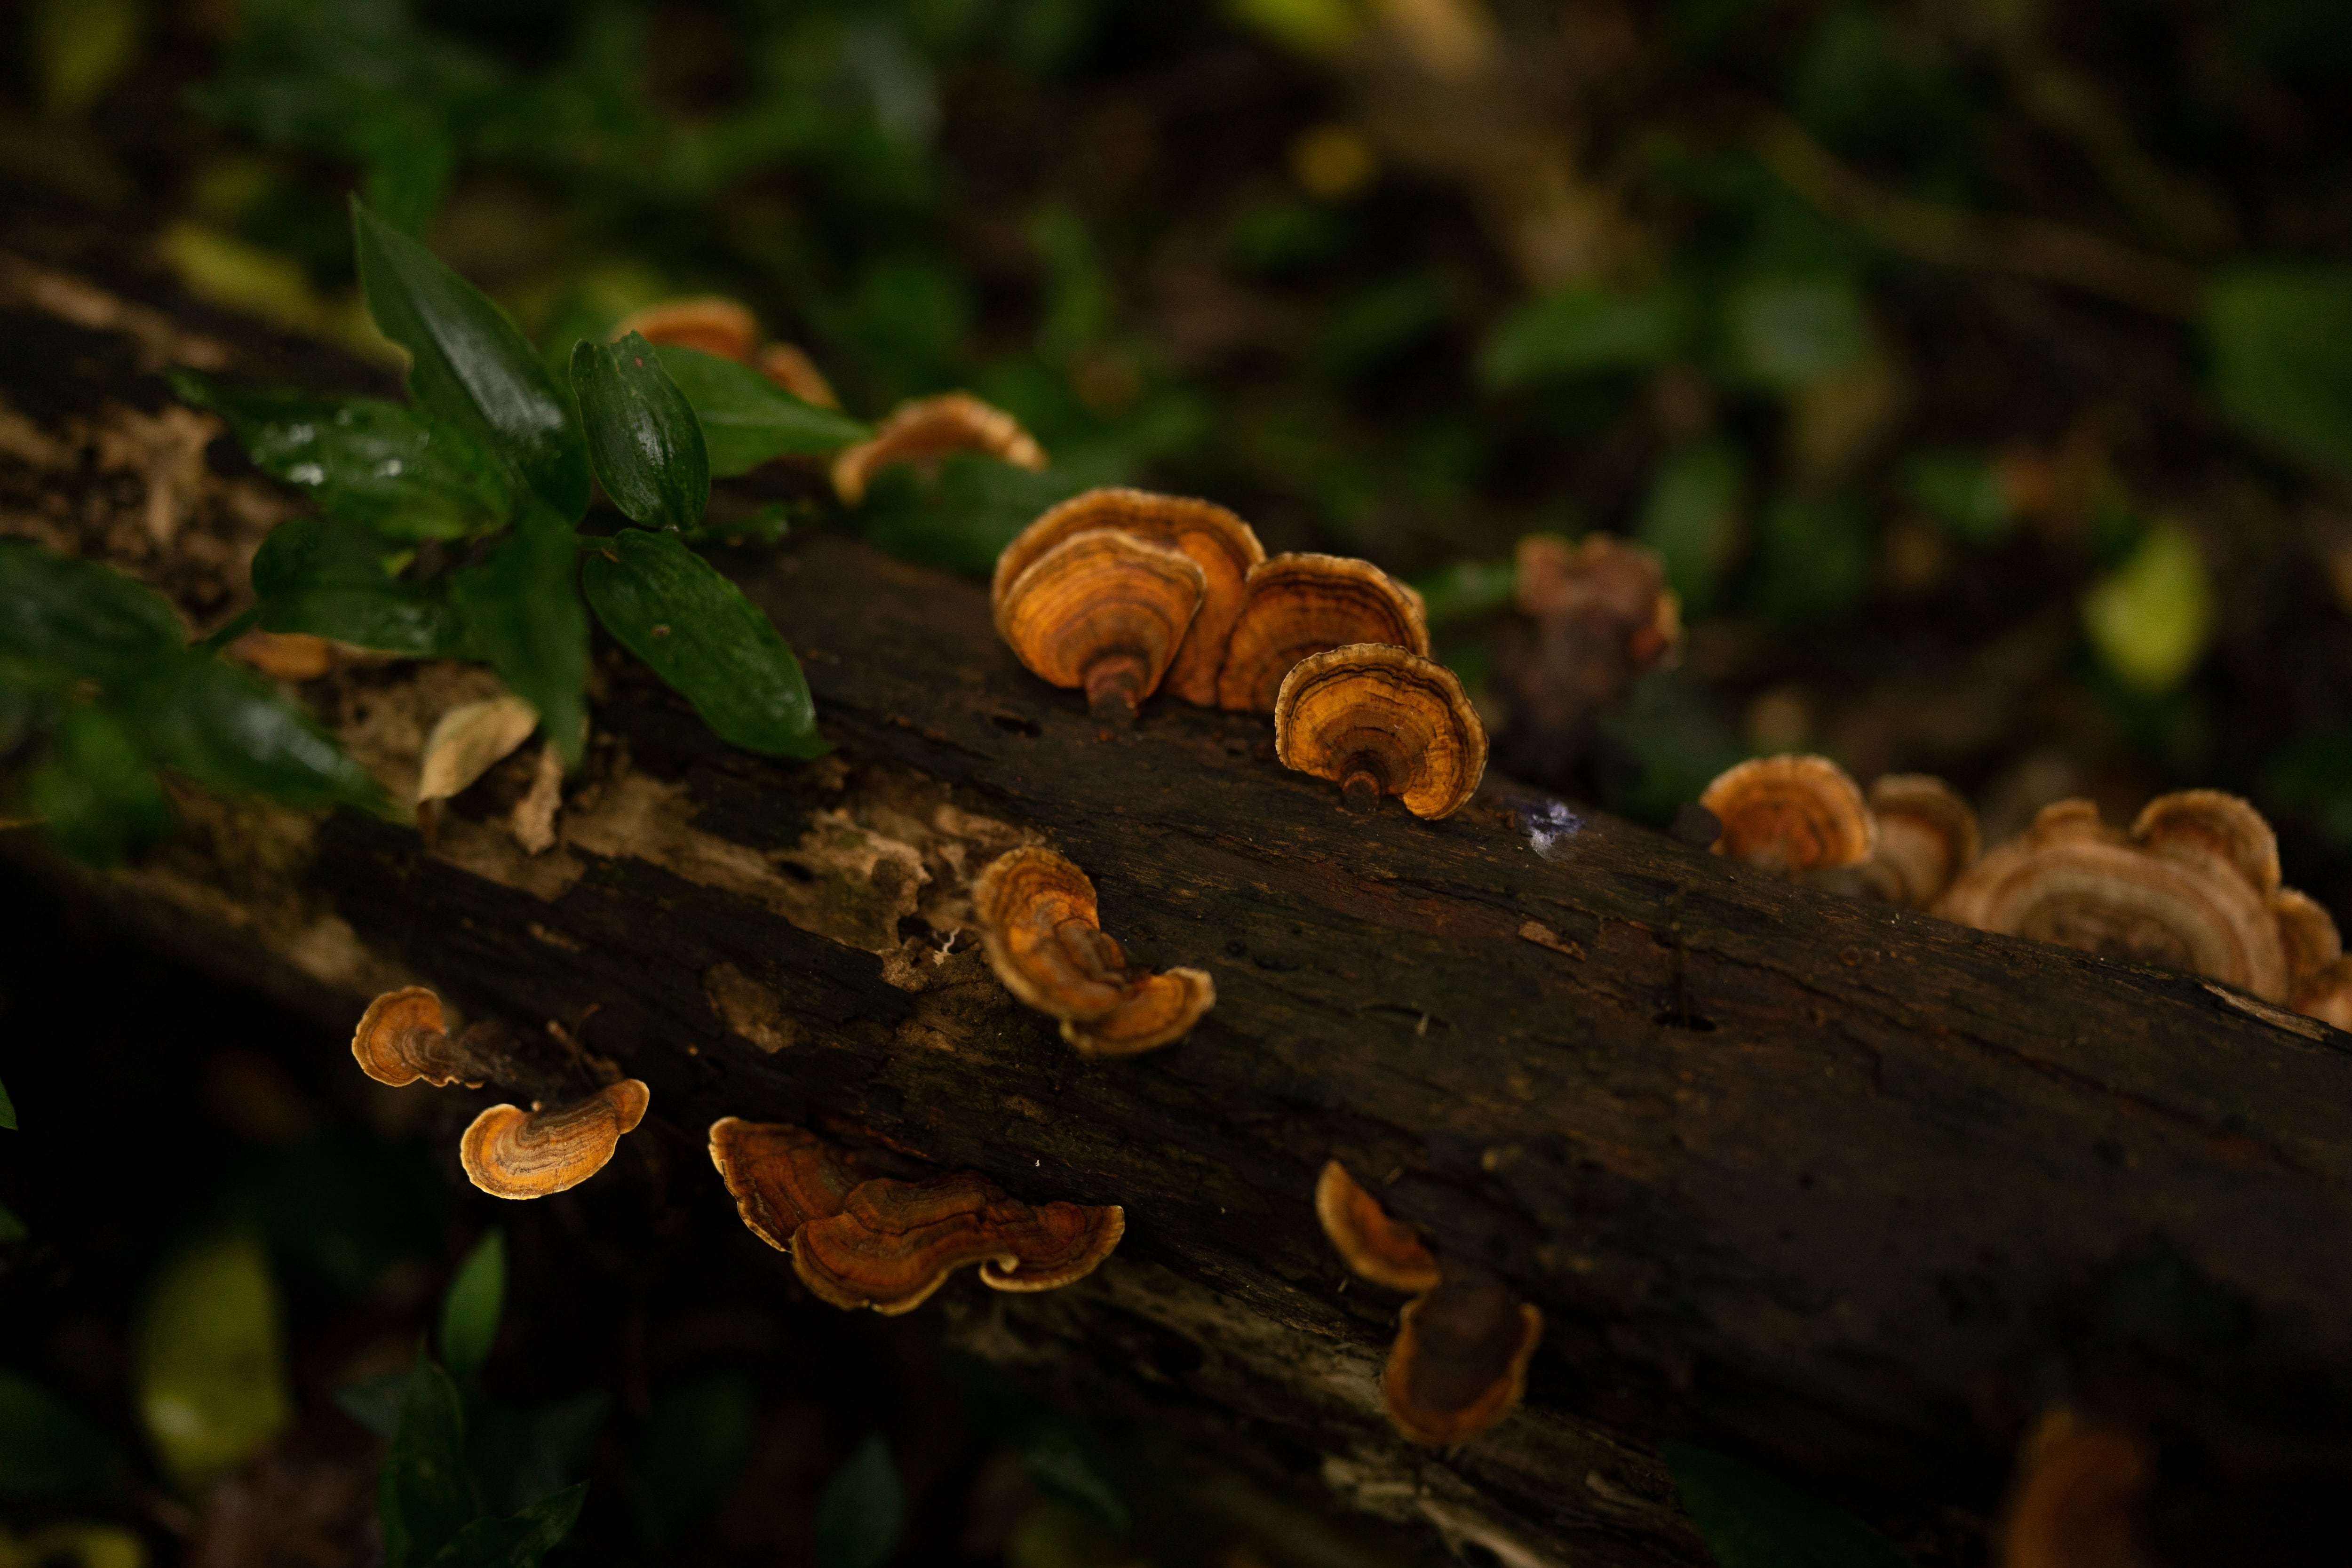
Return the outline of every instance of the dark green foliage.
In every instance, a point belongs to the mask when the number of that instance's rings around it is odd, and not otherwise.
[[[417,1568],[430,1562],[478,1511],[474,1489],[464,1463],[464,1423],[459,1394],[448,1377],[421,1346],[404,1389],[399,1418],[379,1485],[386,1568]]]
[[[31,1379],[0,1368],[0,1497],[20,1500],[89,1493],[105,1486],[120,1468],[120,1458],[104,1437],[69,1406]]]
[[[548,1551],[563,1539],[574,1524],[586,1498],[586,1483],[578,1483],[507,1518],[478,1518],[463,1526],[429,1562],[431,1568],[536,1568]]]
[[[0,540],[0,668],[18,679],[43,686],[79,678],[109,682],[131,676],[183,643],[184,637],[178,617],[161,595],[109,567],[67,556],[21,540]]]
[[[711,468],[697,412],[643,336],[632,331],[617,343],[578,342],[572,352],[569,375],[581,412],[592,466],[613,503],[633,521],[650,528],[689,529],[698,524],[709,500]]]
[[[907,1496],[886,1443],[878,1434],[866,1438],[829,1482],[819,1502],[816,1522],[816,1553],[819,1568],[876,1568],[887,1558],[905,1527]]]
[[[1907,1560],[1879,1536],[1846,1514],[1724,1456],[1688,1445],[1668,1444],[1664,1453],[1685,1503],[1719,1568],[1907,1568]]]
[[[26,783],[26,804],[68,853],[94,866],[114,866],[136,845],[160,837],[172,827],[172,811],[148,754],[115,714],[98,705],[79,703],[67,708],[57,722],[47,758],[31,773]]]
[[[443,1361],[454,1377],[462,1382],[477,1378],[495,1342],[505,1292],[506,1259],[503,1233],[493,1228],[467,1258],[449,1287],[443,1304],[439,1337]]]
[[[2252,269],[2226,275],[2212,286],[2207,296],[2205,323],[2216,393],[2227,415],[2258,437],[2334,474],[2352,474],[2352,271]]]
[[[755,1389],[740,1375],[721,1374],[695,1380],[668,1392],[654,1408],[640,1444],[638,1469],[644,1482],[646,1531],[654,1545],[675,1540],[718,1506],[741,1474],[758,1440],[759,1402]]]
[[[205,787],[226,793],[255,793],[301,809],[342,803],[382,811],[391,805],[381,786],[307,715],[254,676],[192,652],[172,659],[123,686],[118,700],[126,723],[158,761]]]
[[[1493,331],[1481,351],[1477,367],[1482,379],[1491,387],[1507,388],[1541,380],[1655,364],[1676,353],[1688,335],[1688,311],[1682,301],[1664,290],[1633,295],[1591,287],[1569,289],[1519,307]]]
[[[359,525],[327,517],[294,519],[272,531],[255,557],[251,579],[260,604],[260,625],[273,632],[314,634],[383,652],[425,657],[452,657],[461,654],[466,644],[457,616],[445,600],[401,583],[394,570],[404,554]]]
[[[690,348],[662,344],[655,350],[661,364],[684,395],[700,422],[711,477],[740,475],[779,456],[826,454],[866,437],[871,428],[834,410],[818,407],[787,393],[753,368]]]
[[[450,603],[461,619],[468,646],[493,667],[512,690],[538,710],[547,732],[570,763],[581,759],[585,741],[584,689],[588,672],[588,626],[575,584],[577,549],[572,530],[545,506],[527,505],[510,532],[484,563],[457,574],[451,585]]]

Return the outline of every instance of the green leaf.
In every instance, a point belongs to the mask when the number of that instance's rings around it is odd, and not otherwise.
[[[702,427],[711,475],[722,478],[743,473],[782,455],[825,455],[869,437],[872,428],[838,412],[810,404],[780,388],[756,369],[704,352],[676,345],[658,345],[656,352],[661,364],[690,405]]]
[[[226,793],[257,793],[300,810],[346,803],[378,812],[391,809],[391,800],[378,783],[307,714],[255,676],[203,655],[186,652],[152,675],[125,686],[115,705],[129,730],[156,760],[205,787]]]
[[[469,647],[490,663],[511,689],[538,710],[547,731],[569,763],[578,763],[585,745],[585,690],[589,658],[587,617],[574,583],[577,545],[565,521],[542,506],[526,506],[512,531],[486,562],[456,575],[450,601],[459,615]]]
[[[583,570],[590,603],[612,634],[690,700],[717,735],[747,750],[805,758],[822,755],[831,749],[817,731],[812,698],[790,648],[765,616],[727,578],[670,534],[623,530],[613,541],[617,558],[591,556]]]
[[[184,647],[186,638],[176,613],[160,594],[111,569],[20,540],[0,540],[0,665],[15,666],[30,677],[118,680]]]
[[[18,1124],[13,1103],[4,1084],[0,1084],[0,1129],[17,1130]]]
[[[1729,448],[1709,442],[1685,447],[1669,456],[1657,471],[1636,533],[1641,542],[1660,552],[1670,582],[1689,612],[1702,613],[1713,605],[1718,582],[1738,543],[1740,475],[1737,458]]]
[[[2016,517],[1999,462],[1981,456],[1960,453],[1923,453],[1913,458],[1904,476],[1909,498],[1955,538],[1970,544],[1989,545],[2000,542],[2012,531]]]
[[[818,1568],[876,1568],[887,1558],[904,1529],[906,1499],[901,1480],[881,1436],[870,1436],[829,1481],[820,1500],[815,1524]]]
[[[1633,295],[1598,288],[1573,288],[1524,306],[1504,320],[1482,345],[1477,363],[1478,374],[1488,387],[1503,389],[1539,381],[1656,364],[1676,354],[1688,335],[1688,313],[1680,300],[1662,290]]]
[[[30,1233],[22,1221],[4,1205],[0,1205],[0,1244],[13,1243],[26,1239]]]
[[[2193,536],[2176,523],[2154,527],[2119,566],[2093,584],[2082,601],[2085,627],[2100,660],[2123,684],[2145,695],[2158,696],[2179,685],[2202,654],[2211,631],[2212,595],[2202,554]]]
[[[446,1294],[441,1315],[440,1342],[443,1359],[452,1375],[460,1381],[474,1378],[487,1361],[495,1341],[502,1308],[506,1272],[502,1230],[493,1228],[466,1258]]]
[[[1762,279],[1735,289],[1727,303],[1726,324],[1732,360],[1738,372],[1758,384],[1786,392],[1799,391],[1859,365],[1871,351],[1871,328],[1861,299],[1853,286],[1842,279]]]
[[[1758,1471],[1727,1458],[1687,1445],[1668,1444],[1664,1454],[1687,1510],[1719,1568],[1908,1568],[1908,1560],[1884,1539],[1843,1511],[1817,1501]]]
[[[514,509],[513,487],[500,464],[462,428],[418,409],[377,399],[318,400],[292,394],[226,391],[184,372],[173,374],[173,384],[184,401],[226,417],[255,464],[274,477],[309,490],[327,515],[394,540],[452,539],[506,521]]]
[[[36,66],[45,110],[53,117],[65,118],[85,110],[136,59],[146,21],[145,7],[136,0],[40,0],[21,13],[26,37],[24,41]]]
[[[634,331],[615,344],[582,340],[573,348],[569,374],[581,408],[591,463],[612,501],[625,516],[647,527],[692,528],[699,522],[709,498],[710,467],[703,433],[693,406],[666,370],[650,344]]]
[[[171,806],[147,754],[117,715],[98,705],[76,704],[66,710],[56,728],[48,755],[26,781],[26,804],[65,851],[90,865],[104,867],[118,864],[131,848],[166,836],[174,823]]]
[[[284,1359],[280,1309],[267,1255],[257,1235],[240,1228],[206,1234],[172,1253],[148,1285],[134,1332],[133,1387],[139,1412],[166,1476],[184,1495],[194,1496],[244,1463],[293,1418],[293,1403]]]
[[[107,1440],[76,1411],[30,1379],[12,1371],[0,1370],[0,1497],[21,1499],[94,1490],[105,1485],[118,1468],[118,1457]]]
[[[381,536],[358,524],[331,517],[294,518],[267,535],[251,566],[254,590],[260,602],[260,625],[273,632],[312,634],[378,651],[427,658],[462,657],[466,644],[457,616],[446,602],[399,582],[391,568],[402,557]]]
[[[408,383],[418,402],[443,419],[466,430],[507,466],[566,522],[583,514],[590,491],[585,448],[555,384],[520,331],[496,305],[419,243],[387,225],[354,197],[352,205],[360,274],[370,310],[382,332],[409,350],[413,359]]]
[[[1465,559],[1454,562],[1439,571],[1414,580],[1412,585],[1423,595],[1426,623],[1433,628],[1483,617],[1510,603],[1517,576],[1513,562],[1483,562]]]
[[[2340,475],[2352,473],[2352,269],[2248,269],[2223,276],[2210,288],[2205,301],[2204,321],[2215,393],[2225,414],[2242,427],[2296,457]]]
[[[563,1539],[574,1524],[584,1501],[587,1485],[580,1482],[508,1518],[481,1518],[464,1525],[429,1562],[430,1568],[537,1568],[549,1550]]]
[[[379,1481],[379,1501],[383,1533],[385,1568],[418,1568],[431,1562],[479,1512],[466,1468],[463,1410],[456,1386],[420,1344],[404,1394],[399,1422]]]

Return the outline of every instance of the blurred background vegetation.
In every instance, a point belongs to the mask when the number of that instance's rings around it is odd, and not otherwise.
[[[2243,792],[2279,826],[2288,879],[2352,914],[2352,12],[2319,0],[1257,0],[1146,5],[1097,0],[28,0],[5,11],[0,178],[146,224],[193,291],[380,354],[356,296],[342,195],[353,188],[499,299],[552,357],[638,306],[683,293],[732,294],[816,359],[856,414],[960,385],[1013,410],[1053,455],[1043,475],[964,458],[890,482],[854,517],[806,506],[794,526],[860,527],[889,549],[973,574],[1046,501],[1113,479],[1212,497],[1248,517],[1270,547],[1362,553],[1426,590],[1442,657],[1480,687],[1522,535],[1612,531],[1663,554],[1691,628],[1685,658],[1636,687],[1570,785],[1652,823],[1751,751],[1823,750],[1859,776],[1927,770],[1972,795],[1995,842],[2053,798],[2089,794],[2119,821],[2160,789],[2204,784]],[[657,1181],[514,1216],[439,1181],[414,1127],[304,1073],[316,1044],[215,1054],[131,1098],[215,1108],[141,1152],[159,1173],[154,1210],[93,1216],[46,1176],[83,1158],[31,1129],[103,1125],[113,1087],[19,1063],[42,1009],[37,958],[13,974],[8,1078],[27,1121],[0,1176],[33,1237],[3,1252],[6,1364],[90,1415],[95,1514],[34,1487],[18,1522],[110,1518],[159,1544],[220,1514],[212,1481],[367,1447],[321,1391],[399,1363],[466,1249],[503,1221],[520,1283],[483,1384],[538,1479],[601,1478],[572,1552],[809,1559],[818,1492],[870,1434],[884,1433],[914,1501],[903,1553],[1047,1564],[1180,1560],[1305,1564],[1382,1550],[1288,1515],[1129,1533],[1192,1473],[1131,1432],[1051,1481],[1076,1429],[930,1363],[919,1332],[813,1316],[740,1231],[692,1262]],[[193,1469],[138,1412],[134,1299],[205,1246],[270,1300],[283,1406],[227,1466]]]

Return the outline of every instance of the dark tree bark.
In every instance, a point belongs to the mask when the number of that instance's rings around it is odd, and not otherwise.
[[[583,1038],[654,1089],[653,1117],[690,1142],[718,1114],[806,1122],[918,1168],[983,1170],[1018,1196],[1126,1205],[1129,1239],[1095,1279],[1037,1298],[952,1289],[933,1306],[971,1347],[1076,1391],[1202,1424],[1374,1510],[1422,1521],[1515,1563],[1701,1563],[1654,1447],[1675,1437],[1720,1447],[1864,1512],[1933,1556],[1969,1557],[2032,1417],[2064,1403],[2144,1428],[2160,1444],[2153,1550],[2184,1563],[2243,1556],[2250,1521],[2315,1520],[2352,1478],[2346,1378],[2352,1370],[2352,1057],[2345,1036],[2210,984],[1802,889],[1497,780],[1452,821],[1343,815],[1331,788],[1274,763],[1265,721],[1153,701],[1133,731],[1108,731],[1025,673],[992,636],[983,594],[829,537],[732,564],[803,657],[835,757],[788,766],[729,750],[637,668],[605,658],[592,763],[565,802],[558,848],[526,856],[499,819],[529,768],[518,758],[445,814],[435,846],[393,824],[190,806],[189,839],[82,893],[145,933],[345,1024],[376,986],[414,978],[528,1032],[595,1010]],[[1399,1298],[1344,1279],[1310,1206],[1317,1169],[1337,1156],[1447,1255],[1494,1269],[1548,1319],[1523,1411],[1459,1450],[1414,1450],[1386,1429],[1375,1384]],[[1220,1000],[1186,1041],[1139,1058],[1084,1061],[993,982],[962,927],[961,889],[986,856],[1024,838],[1051,842],[1095,879],[1107,927],[1143,962],[1209,968]],[[68,255],[24,259],[21,235],[0,310],[77,353],[0,359],[0,394],[24,429],[0,467],[0,527],[117,557],[155,477],[105,492],[98,437],[114,406],[155,409],[152,363],[116,324],[62,317],[27,279],[76,275],[91,290],[147,287]],[[392,769],[462,679],[444,669],[360,665],[304,688],[362,757]],[[232,559],[271,518],[259,480],[209,472],[191,479],[179,540],[220,538]],[[260,372],[289,348],[178,303],[169,315]],[[172,586],[196,580],[173,544],[122,563]],[[21,833],[12,857],[64,875]]]

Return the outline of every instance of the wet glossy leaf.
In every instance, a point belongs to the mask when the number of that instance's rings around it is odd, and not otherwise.
[[[2152,530],[2116,569],[2097,580],[2084,596],[2083,611],[2086,630],[2102,662],[2122,683],[2146,695],[2159,695],[2180,684],[2202,654],[2212,626],[2211,591],[2202,554],[2193,536],[2179,525],[2164,524]]]
[[[410,388],[421,405],[474,436],[566,522],[583,514],[589,495],[589,470],[582,437],[552,378],[505,312],[421,244],[390,226],[354,198],[352,212],[360,273],[370,310],[382,332],[411,352]]]
[[[906,1500],[903,1486],[885,1442],[878,1434],[868,1437],[829,1481],[820,1500],[815,1525],[818,1568],[876,1568],[887,1558],[905,1527]]]
[[[1737,458],[1728,448],[1703,443],[1671,455],[1658,469],[1638,529],[1638,539],[1663,556],[1669,580],[1689,612],[1702,612],[1714,603],[1719,578],[1738,543],[1740,477]]]
[[[185,652],[163,668],[124,688],[115,704],[128,729],[156,761],[205,787],[226,793],[258,793],[299,810],[344,803],[380,812],[391,807],[383,787],[304,711],[256,676],[204,655]]]
[[[459,1530],[436,1554],[427,1560],[431,1568],[536,1568],[549,1550],[563,1539],[572,1527],[584,1502],[586,1483],[572,1486],[508,1518],[474,1520]]]
[[[450,598],[462,621],[469,648],[490,663],[509,687],[539,712],[546,731],[569,763],[577,763],[584,747],[588,638],[587,618],[575,582],[577,548],[570,527],[544,507],[526,506],[511,533],[484,563],[457,574]]]
[[[1908,1560],[1882,1538],[1845,1512],[1815,1500],[1777,1480],[1726,1457],[1686,1445],[1669,1444],[1664,1453],[1685,1506],[1719,1568],[1907,1568]]]
[[[194,1495],[245,1462],[290,1420],[294,1412],[284,1357],[280,1310],[268,1257],[257,1237],[243,1229],[206,1234],[172,1254],[149,1284],[135,1329],[133,1385],[139,1414],[166,1476],[182,1493]]]
[[[307,633],[379,651],[421,657],[459,657],[466,647],[457,616],[445,601],[400,582],[390,568],[400,557],[381,536],[355,523],[331,517],[292,519],[271,531],[254,558],[251,581],[260,602],[260,625],[271,632]]]
[[[871,427],[835,411],[809,404],[780,388],[756,369],[699,351],[675,345],[659,345],[656,351],[661,363],[692,407],[702,427],[711,476],[723,478],[746,472],[779,456],[793,454],[825,455],[868,437]]]
[[[1480,350],[1477,366],[1482,380],[1492,388],[1507,388],[1544,380],[1661,363],[1681,350],[1687,332],[1687,313],[1678,300],[1663,292],[1631,294],[1596,288],[1574,288],[1523,306],[1498,325]]]
[[[0,667],[10,668],[34,682],[84,677],[109,682],[124,678],[182,647],[186,639],[177,615],[161,595],[112,569],[24,541],[0,539]]]
[[[632,331],[615,344],[583,341],[574,346],[570,368],[571,383],[579,403],[591,461],[611,500],[625,516],[647,527],[692,528],[699,522],[709,500],[711,468],[697,413],[644,337]]]
[[[86,863],[102,867],[118,863],[131,848],[164,837],[173,825],[173,812],[148,754],[117,715],[101,707],[78,703],[64,711],[53,734],[48,754],[26,781],[26,804],[63,849]]]
[[[492,1229],[465,1259],[444,1298],[440,1326],[442,1359],[454,1377],[464,1381],[478,1375],[494,1345],[503,1304],[506,1268],[502,1230]]]
[[[415,408],[377,399],[357,398],[324,401],[285,393],[235,393],[183,374],[173,379],[184,400],[226,417],[255,464],[274,477],[309,490],[325,514],[398,541],[454,538],[505,521],[514,508],[512,487],[502,467],[465,430]]]
[[[378,1486],[386,1568],[417,1568],[430,1562],[478,1512],[472,1485],[465,1470],[464,1422],[458,1393],[449,1378],[420,1345],[403,1398],[399,1421]]]
[[[118,1459],[108,1441],[79,1413],[34,1381],[12,1371],[0,1370],[0,1498],[23,1499],[93,1490],[106,1484]]]
[[[1732,363],[1741,374],[1768,387],[1794,392],[1853,368],[1866,359],[1872,346],[1869,322],[1858,291],[1842,279],[1795,279],[1758,280],[1735,290],[1727,302],[1725,321]]]
[[[716,734],[751,751],[807,758],[831,750],[817,731],[812,699],[792,650],[766,617],[733,584],[673,536],[624,529],[613,541],[617,559],[592,555],[583,571],[590,600],[607,630],[690,700]]]
[[[2206,299],[2205,323],[2215,393],[2233,422],[2286,451],[2340,474],[2352,472],[2352,271],[2260,269],[2228,274],[2211,287]]]

